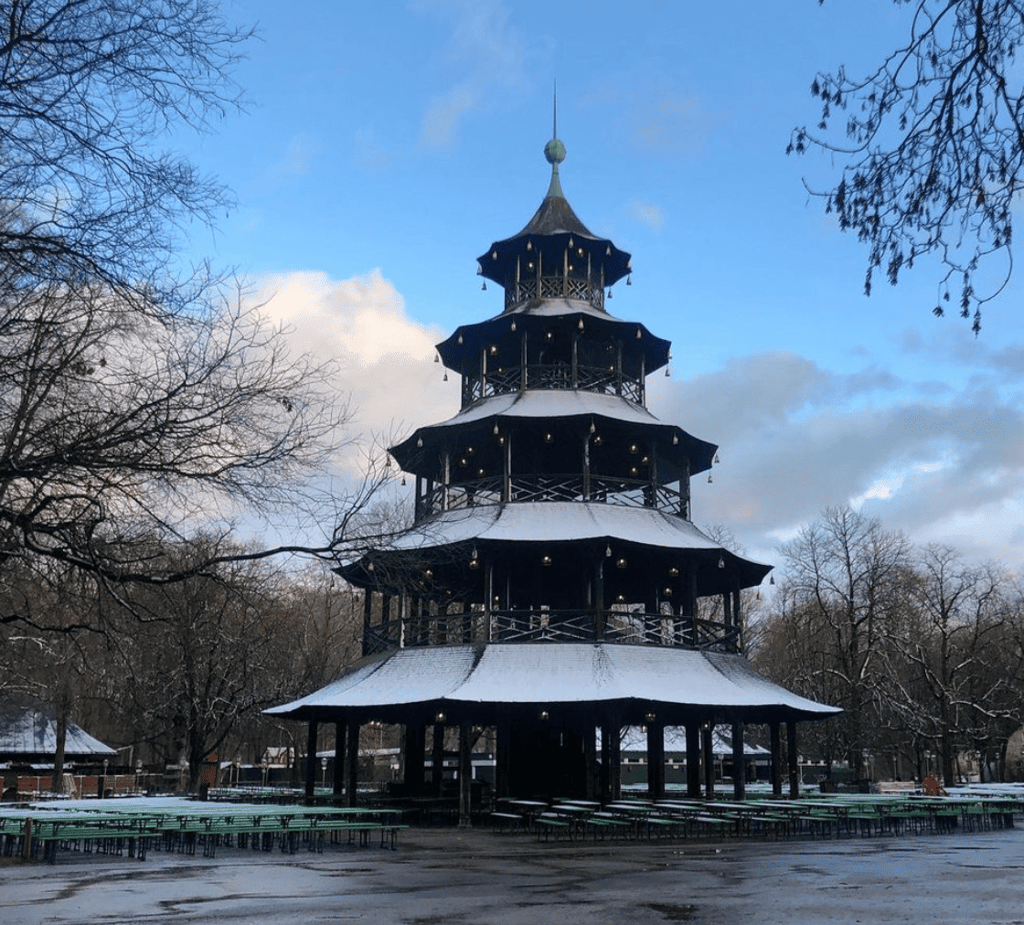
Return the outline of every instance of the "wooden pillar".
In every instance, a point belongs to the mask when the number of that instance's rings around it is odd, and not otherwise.
[[[333,792],[335,797],[341,796],[344,790],[345,748],[345,726],[344,721],[337,721],[335,725],[335,752],[334,759]]]
[[[469,723],[464,722],[459,725],[459,756],[458,773],[459,795],[459,828],[472,827],[472,789],[471,785],[472,775],[471,757],[472,753],[472,730]]]
[[[608,736],[610,749],[608,761],[609,775],[609,796],[611,800],[621,800],[621,726],[618,718],[613,717],[608,724]]]
[[[665,790],[664,724],[660,720],[652,719],[647,722],[647,747],[648,793],[650,798],[655,801],[664,800]]]
[[[713,726],[711,720],[706,720],[701,726],[702,752],[705,786],[705,798],[709,800],[713,799],[715,794],[715,761],[713,751]]]
[[[445,725],[436,721],[433,725],[432,748],[432,791],[437,796],[441,796],[443,791],[444,749]]]
[[[511,796],[510,775],[510,751],[512,730],[510,719],[506,716],[500,716],[497,723],[496,736],[495,796],[499,798],[506,798]]]
[[[525,330],[521,336],[520,359],[521,368],[520,371],[520,391],[526,390],[529,384],[528,373],[528,349],[527,334]]]
[[[587,800],[593,801],[599,792],[600,786],[596,773],[597,765],[596,727],[592,722],[587,724],[583,731],[582,743],[585,768],[585,796]]]
[[[372,596],[373,592],[368,588],[364,591],[363,634],[362,654],[365,655],[371,654],[372,647],[370,643],[371,629],[372,601]]]
[[[404,732],[404,751],[405,755],[404,782],[407,791],[410,795],[417,796],[423,795],[425,788],[424,776],[425,740],[425,726],[419,722],[406,724]]]
[[[790,799],[798,799],[800,794],[800,775],[798,759],[796,723],[791,719],[787,724],[787,743]]]
[[[359,762],[359,743],[360,723],[350,720],[347,725],[346,748],[346,805],[353,807],[357,805],[358,774]]]
[[[746,772],[743,739],[744,730],[742,722],[736,721],[732,725],[732,745],[733,779],[734,799],[742,802],[745,798],[745,780]]]
[[[484,619],[483,642],[498,641],[493,631],[492,620],[493,598],[493,563],[489,556],[484,565],[484,595],[483,605]]]
[[[305,792],[305,799],[311,802],[315,794],[315,784],[317,760],[318,725],[318,719],[310,719],[308,726],[306,761]]]
[[[769,724],[770,738],[771,760],[772,792],[774,796],[782,796],[782,760],[780,726],[779,721],[773,721]]]
[[[687,784],[687,798],[692,799],[699,799],[701,795],[701,773],[700,756],[701,752],[700,735],[700,724],[695,718],[686,724],[686,762]]]

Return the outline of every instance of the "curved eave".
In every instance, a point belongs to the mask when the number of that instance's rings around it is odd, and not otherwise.
[[[285,718],[306,719],[332,711],[408,711],[418,706],[542,705],[607,704],[638,702],[651,706],[737,714],[749,721],[776,719],[824,719],[842,711],[800,696],[766,679],[741,655],[691,650],[595,643],[493,643],[484,644],[402,649],[366,660],[332,683],[300,699],[264,711]]]
[[[590,328],[591,333],[619,339],[626,343],[638,341],[645,360],[646,372],[651,375],[669,363],[671,342],[652,334],[644,324],[620,319],[600,311],[581,301],[566,299],[545,299],[523,304],[510,311],[478,323],[460,326],[444,341],[435,346],[445,367],[460,374],[478,368],[481,348],[492,343],[517,340],[522,331],[530,331],[532,326],[541,330],[553,323],[564,325],[566,330],[576,329],[581,321]],[[514,322],[517,327],[514,332],[511,326]]]
[[[544,199],[533,217],[519,233],[508,238],[493,242],[489,250],[478,259],[482,275],[503,286],[514,278],[517,258],[524,267],[526,261],[541,252],[554,268],[562,266],[562,255],[566,252],[571,238],[577,259],[589,259],[595,279],[603,267],[605,285],[611,286],[630,272],[631,255],[618,249],[611,240],[598,237],[588,230],[563,196],[549,194]]]
[[[387,548],[373,553],[374,558],[413,553],[428,559],[433,552],[446,561],[451,558],[450,547],[495,545],[552,544],[592,541],[601,545],[613,541],[666,559],[682,551],[705,560],[704,572],[721,573],[721,589],[705,580],[705,593],[714,593],[735,582],[741,588],[758,586],[773,567],[737,555],[706,535],[686,519],[649,508],[637,508],[594,502],[518,502],[513,503],[447,511],[423,521],[402,534]],[[363,571],[365,559],[342,567],[339,571],[356,584],[365,585],[369,577]]]
[[[592,422],[604,428],[614,426],[651,428],[664,435],[664,457],[678,465],[685,459],[689,461],[691,476],[711,469],[717,446],[693,436],[676,426],[662,422],[646,409],[618,396],[575,390],[528,390],[494,396],[477,402],[446,421],[416,429],[410,437],[388,450],[403,471],[415,472],[426,455],[458,436],[463,440],[486,438],[486,430],[493,422],[510,419],[558,422],[560,426],[571,428],[575,422],[581,431]]]

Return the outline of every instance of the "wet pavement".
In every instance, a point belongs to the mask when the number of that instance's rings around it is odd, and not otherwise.
[[[404,832],[397,852],[375,848],[328,847],[323,854],[284,855],[220,848],[215,860],[152,851],[145,861],[63,852],[55,865],[0,859],[0,921],[6,925],[95,925],[99,923],[357,923],[425,925],[611,925],[677,922],[799,925],[803,923],[991,923],[1024,925],[1024,828],[986,832],[831,840],[689,842],[539,843],[530,835],[496,835],[487,830],[413,829]]]

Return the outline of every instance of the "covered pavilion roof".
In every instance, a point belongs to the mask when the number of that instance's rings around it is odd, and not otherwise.
[[[7,760],[18,758],[29,760],[34,756],[55,756],[57,740],[56,722],[43,711],[23,708],[1,708],[0,713],[0,758]],[[116,751],[90,735],[74,723],[68,721],[65,740],[65,756],[69,758],[76,757],[113,757]]]
[[[309,695],[265,712],[294,719],[307,719],[327,711],[367,710],[385,719],[413,706],[504,705],[575,705],[641,702],[645,708],[715,709],[742,713],[748,722],[772,719],[820,719],[842,711],[802,697],[764,678],[742,655],[693,650],[601,643],[480,643],[461,645],[400,649],[363,661],[339,679]]]

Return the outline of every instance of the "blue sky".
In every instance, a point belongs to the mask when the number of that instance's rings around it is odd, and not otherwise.
[[[516,233],[531,217],[548,186],[542,148],[550,136],[552,83],[558,83],[558,132],[569,153],[560,173],[567,198],[588,228],[633,253],[633,286],[617,286],[609,309],[673,341],[672,377],[650,382],[651,410],[721,447],[713,485],[695,485],[694,520],[727,527],[752,557],[779,562],[775,547],[828,506],[853,502],[918,543],[939,542],[1016,569],[1024,538],[1024,419],[1019,282],[986,310],[980,339],[957,317],[935,320],[937,269],[922,262],[894,289],[881,279],[868,299],[862,294],[865,252],[855,239],[840,233],[802,184],[826,181],[834,168],[824,155],[785,156],[791,128],[818,120],[808,88],[817,70],[843,65],[857,74],[904,37],[907,15],[888,0],[699,3],[665,0],[563,2],[427,0],[288,4],[240,0],[224,4],[231,21],[257,24],[259,33],[236,77],[250,99],[246,114],[228,117],[203,137],[175,136],[172,143],[233,188],[238,204],[213,233],[196,231],[188,252],[233,267],[257,289],[269,315],[291,326],[296,346],[338,359],[338,394],[351,395],[353,432],[398,431],[450,416],[458,408],[457,384],[443,382],[431,348],[456,326],[500,312],[500,292],[481,292],[474,259],[494,240]]]

